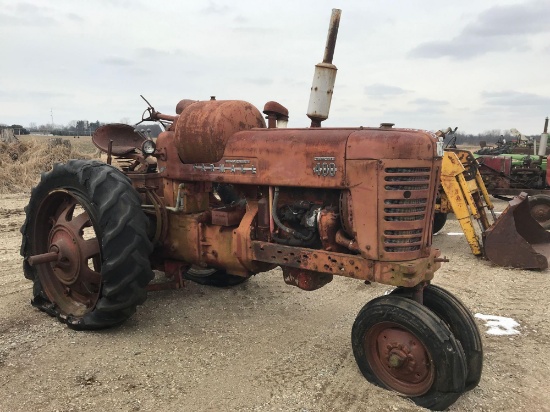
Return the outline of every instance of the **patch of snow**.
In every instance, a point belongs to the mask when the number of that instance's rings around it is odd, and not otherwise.
[[[498,335],[502,336],[507,335],[514,335],[520,333],[516,328],[521,325],[512,318],[503,317],[494,315],[484,315],[476,312],[475,317],[484,321],[488,329],[486,334],[493,335]]]

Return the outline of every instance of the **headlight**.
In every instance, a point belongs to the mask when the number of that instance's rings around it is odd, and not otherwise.
[[[149,155],[153,154],[155,152],[156,146],[153,140],[147,140],[143,142],[142,147],[142,152]]]

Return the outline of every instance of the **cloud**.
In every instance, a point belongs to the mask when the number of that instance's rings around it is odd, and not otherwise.
[[[408,102],[411,104],[421,106],[434,106],[449,105],[449,101],[431,99],[425,98],[418,98]]]
[[[131,66],[134,64],[132,60],[122,58],[118,57],[108,57],[106,58],[101,60],[101,63],[109,65],[118,66]]]
[[[538,107],[543,106],[550,107],[550,97],[548,97],[530,93],[525,93],[514,91],[509,91],[491,92],[485,91],[480,94],[486,104],[494,106],[506,106],[515,107],[519,109],[528,106],[533,106]]]
[[[259,85],[263,86],[272,84],[273,82],[273,80],[268,78],[245,78],[244,77],[243,82],[250,84]]]
[[[168,57],[174,55],[174,52],[150,47],[145,47],[141,48],[138,48],[136,51],[137,56],[140,58],[157,58]]]
[[[468,59],[492,52],[518,50],[525,52],[531,49],[528,40],[529,35],[550,32],[550,26],[547,21],[547,17],[550,13],[550,2],[544,1],[532,1],[519,5],[495,6],[480,13],[476,19],[465,26],[459,35],[449,40],[434,41],[422,43],[410,51],[407,57],[414,58],[432,58],[449,57],[457,59]]]
[[[16,101],[24,101],[30,98],[33,102],[42,101],[49,101],[56,98],[62,98],[71,97],[72,94],[57,92],[47,91],[25,90],[8,90],[4,91],[0,90],[0,101],[8,103]]]
[[[81,23],[85,21],[85,19],[81,16],[75,13],[68,13],[67,16],[68,19],[74,22]]]
[[[137,0],[101,0],[101,2],[110,6],[120,8],[129,8],[134,9],[143,7],[143,3],[141,1]]]
[[[385,98],[404,95],[410,92],[399,87],[377,83],[364,87],[364,93],[372,97]]]
[[[239,16],[234,17],[233,21],[236,23],[242,24],[250,22],[249,21],[249,19],[242,15],[237,15]]]
[[[548,16],[550,13],[550,3],[547,1],[534,1],[526,3],[504,6],[495,6],[481,13],[477,20],[467,25],[464,29],[464,33],[481,37],[521,35],[541,33],[550,31],[550,26],[548,23]]]
[[[56,23],[56,19],[52,17],[53,11],[51,8],[38,6],[30,3],[22,2],[24,3],[19,3],[11,7],[3,7],[0,16],[0,25],[5,26],[48,26]]]
[[[213,1],[209,1],[208,6],[207,6],[201,10],[207,14],[226,15],[232,11],[233,9],[230,7],[226,5],[220,5],[217,3]]]

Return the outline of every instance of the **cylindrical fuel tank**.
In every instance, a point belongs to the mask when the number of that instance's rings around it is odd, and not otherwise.
[[[177,120],[175,131],[175,140],[179,157],[183,163],[216,163],[223,157],[225,146],[229,138],[236,132],[253,128],[266,128],[265,122],[262,115],[257,108],[248,102],[236,100],[212,100],[193,103],[184,109]]]

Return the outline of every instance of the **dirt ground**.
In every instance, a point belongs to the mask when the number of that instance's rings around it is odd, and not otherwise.
[[[256,276],[246,283],[230,289],[214,289],[189,282],[184,290],[151,292],[147,301],[129,321],[119,328],[98,332],[75,332],[30,306],[31,283],[24,279],[19,251],[27,193],[1,196],[0,206],[0,411],[366,411],[423,411],[408,400],[369,384],[361,375],[354,361],[350,341],[351,326],[357,313],[366,302],[391,289],[384,285],[368,285],[353,279],[338,278],[319,291],[307,292],[285,285],[279,269]],[[435,237],[435,243],[450,260],[436,275],[434,282],[456,294],[475,313],[510,317],[519,323],[518,335],[502,336],[488,335],[485,323],[478,319],[485,351],[483,376],[479,386],[461,397],[449,410],[458,411],[550,411],[550,363],[547,358],[550,347],[549,303],[550,271],[536,272],[497,268],[471,255],[464,236],[448,234],[461,231],[456,220],[449,220],[442,232]]]

